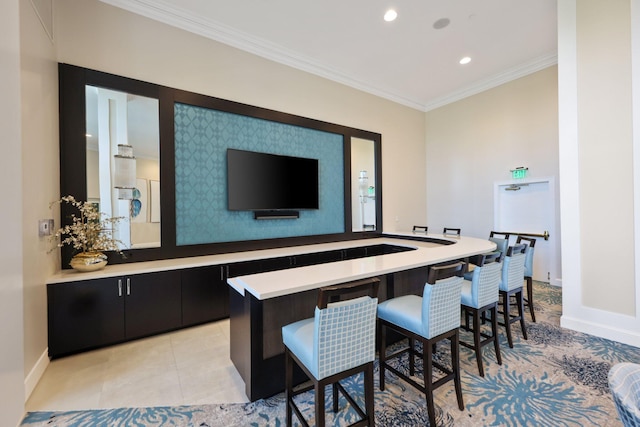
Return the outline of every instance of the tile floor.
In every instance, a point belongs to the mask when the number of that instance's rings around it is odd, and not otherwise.
[[[228,319],[170,333],[53,360],[48,367],[26,404],[27,411],[54,410],[75,410],[122,407],[167,406],[215,403],[239,403],[248,401],[244,392],[244,383],[229,358],[229,323]]]

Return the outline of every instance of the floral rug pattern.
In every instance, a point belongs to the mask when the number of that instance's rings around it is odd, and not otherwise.
[[[527,322],[528,341],[523,339],[519,326],[514,323],[514,349],[509,349],[502,326],[500,340],[503,365],[497,365],[492,345],[483,348],[485,377],[478,376],[474,352],[461,346],[461,373],[465,411],[458,410],[453,384],[449,383],[435,391],[438,426],[621,426],[607,385],[607,373],[612,365],[619,362],[640,363],[640,350],[634,347],[564,329],[559,326],[561,311],[561,289],[539,282],[533,282],[537,323]],[[22,423],[23,427],[168,426],[226,427],[245,426],[285,426],[284,395],[279,395],[247,404],[231,404],[52,412],[29,412]],[[380,392],[378,385],[378,370],[376,365],[375,394],[376,425],[381,426],[427,426],[428,420],[424,396],[388,372],[385,392]],[[331,393],[327,390],[327,426],[343,426],[357,420],[357,415],[342,397],[340,413],[334,414],[330,409]],[[313,394],[309,392],[298,397],[299,405],[309,422],[313,423]],[[342,384],[357,398],[362,387],[362,377],[355,376]],[[439,345],[437,357],[447,364],[449,357],[447,345]],[[417,373],[421,376],[421,363],[416,363]],[[467,335],[461,333],[461,339],[468,339]]]

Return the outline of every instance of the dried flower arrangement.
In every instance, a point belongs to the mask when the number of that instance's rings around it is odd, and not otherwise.
[[[121,217],[102,218],[104,214],[98,211],[97,206],[93,203],[85,201],[77,201],[73,196],[69,195],[63,197],[59,200],[51,203],[50,207],[57,203],[67,203],[77,208],[79,215],[71,214],[72,223],[58,229],[54,236],[58,247],[66,245],[71,245],[79,253],[107,251],[110,250],[120,251],[121,240],[113,238],[113,226],[125,218]]]

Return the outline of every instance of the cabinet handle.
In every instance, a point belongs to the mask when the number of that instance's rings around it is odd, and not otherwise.
[[[127,278],[126,281],[126,294],[129,295],[130,295],[130,278]]]
[[[118,279],[118,296],[121,297],[122,297],[122,279]]]
[[[224,266],[221,266],[220,269],[220,280],[223,281],[224,281]]]

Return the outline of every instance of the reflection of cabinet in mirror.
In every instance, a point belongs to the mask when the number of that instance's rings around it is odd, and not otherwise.
[[[376,211],[375,188],[376,179],[375,156],[375,141],[352,137],[351,142],[352,200],[352,231],[376,231]]]
[[[151,98],[99,87],[87,85],[85,89],[86,97],[86,150],[87,200],[99,203],[100,211],[109,217],[123,217],[114,231],[114,236],[122,242],[123,249],[160,247],[160,229],[159,212],[153,212],[152,208],[159,210],[159,191],[151,191],[160,184],[158,100]],[[131,183],[117,183],[115,179],[123,176],[122,168],[123,160],[132,162]],[[122,146],[132,151],[133,159],[122,157]]]

